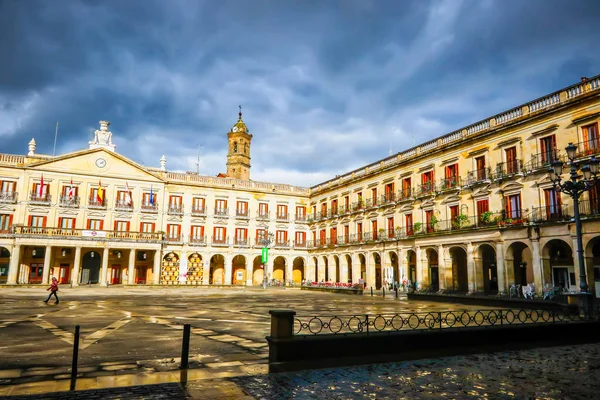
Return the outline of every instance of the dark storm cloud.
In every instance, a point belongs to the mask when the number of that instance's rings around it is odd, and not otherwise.
[[[577,81],[582,76],[599,74],[597,17],[600,3],[592,0],[415,1],[262,1],[74,1],[0,0],[0,152],[25,153],[31,136],[36,138],[41,153],[51,153],[56,121],[60,121],[58,152],[84,149],[100,119],[109,119],[118,151],[141,163],[157,166],[161,155],[166,153],[169,169],[192,170],[200,147],[202,173],[214,174],[225,169],[226,133],[237,118],[237,104],[244,104],[244,118],[254,135],[252,150],[253,178],[302,184],[316,183],[387,156],[391,145],[396,152]]]

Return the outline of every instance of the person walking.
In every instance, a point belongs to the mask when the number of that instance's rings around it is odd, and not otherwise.
[[[51,286],[46,290],[49,290],[51,292],[48,297],[48,298],[43,302],[47,304],[50,299],[52,295],[54,295],[56,300],[55,304],[59,304],[59,299],[57,295],[58,289],[58,280],[54,277],[53,276]]]

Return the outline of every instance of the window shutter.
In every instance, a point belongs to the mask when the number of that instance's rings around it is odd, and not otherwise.
[[[129,233],[130,229],[130,221],[127,221],[126,229]]]
[[[58,227],[61,228],[62,228],[62,219],[64,218],[60,217],[58,219]]]
[[[140,222],[139,232],[143,232],[144,231],[143,228],[143,222]]]
[[[72,229],[76,229],[76,218],[73,218],[72,227]]]
[[[117,221],[114,221],[114,230],[117,231]]]
[[[12,226],[13,219],[13,215],[11,215],[13,214],[9,215],[9,219],[8,228],[11,228]]]
[[[44,216],[42,220],[42,227],[46,227],[47,221],[47,216]]]
[[[104,220],[100,220],[100,228],[99,226],[100,230],[103,230],[103,226]]]

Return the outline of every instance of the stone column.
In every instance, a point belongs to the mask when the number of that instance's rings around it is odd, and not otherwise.
[[[253,266],[254,260],[249,257],[248,256],[246,263],[246,286],[252,286],[253,284]]]
[[[106,285],[106,282],[108,282],[107,276],[108,272],[108,268],[109,250],[106,246],[103,250],[102,260],[102,264],[100,276],[100,280],[99,281],[102,286]]]
[[[444,248],[442,245],[438,245],[438,263],[439,285],[439,289],[441,290],[445,290],[447,286],[446,285],[446,271],[444,253]]]
[[[211,258],[209,254],[205,260],[203,257],[203,285],[209,285],[210,283],[210,260]]]
[[[269,257],[266,267],[266,274],[268,281],[272,281],[270,280],[273,279],[273,266],[274,268],[273,260]]]
[[[469,292],[474,292],[476,289],[476,283],[475,264],[473,252],[473,246],[471,242],[467,242],[467,262],[468,284],[468,288]]]
[[[285,279],[284,285],[287,286],[292,281],[293,271],[293,261],[290,261],[289,257],[286,257],[285,260],[286,263],[285,268],[285,275],[284,279]]]
[[[232,278],[233,270],[232,266],[233,258],[230,258],[225,255],[223,255],[224,259],[224,275],[225,273],[223,284],[226,285],[232,285]]]
[[[153,281],[152,283],[156,285],[160,284],[161,264],[162,259],[161,252],[160,250],[156,250],[154,255],[153,270]]]
[[[499,294],[506,294],[506,286],[504,254],[504,249],[503,242],[496,242],[496,260],[497,270],[498,286],[498,290]]]
[[[427,270],[428,266],[423,264],[422,256],[423,256],[421,248],[418,246],[415,247],[416,259],[417,281],[417,290],[428,288],[429,286],[429,281],[428,277],[429,275]]]
[[[366,259],[366,281],[367,289],[372,287],[374,289],[376,288],[375,275],[375,263],[373,259],[373,255],[371,252],[367,252]]]
[[[82,247],[77,246],[75,249],[74,263],[71,278],[72,286],[78,286],[79,284],[79,276],[81,264],[81,255]]]
[[[44,285],[49,283],[49,279],[51,264],[52,246],[47,245],[45,249],[44,264],[43,271],[42,284],[45,284]]]
[[[134,284],[134,276],[135,256],[136,251],[135,249],[131,249],[129,254],[128,267],[128,281],[127,283],[131,285]]]
[[[544,273],[539,244],[539,239],[531,239],[532,245],[532,265],[534,277],[534,283],[536,287],[536,292],[541,293],[543,288],[544,278]]]
[[[15,244],[12,249],[9,267],[8,275],[7,280],[7,284],[13,284],[13,285],[17,283],[17,279],[20,261],[21,245],[19,244]]]
[[[348,281],[348,272],[347,274],[348,265],[347,260],[345,255],[341,255],[340,258],[340,274],[339,281],[343,283],[347,283]]]

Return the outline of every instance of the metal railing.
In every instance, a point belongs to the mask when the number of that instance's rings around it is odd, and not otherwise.
[[[307,215],[305,214],[296,214],[295,217],[295,222],[306,222],[307,220]]]
[[[450,176],[452,177],[445,178],[440,180],[440,185],[438,186],[438,190],[441,191],[449,190],[457,188],[459,188],[461,184],[461,180],[459,176]]]
[[[193,206],[191,212],[192,216],[205,216],[206,214],[206,208],[201,206]]]
[[[198,236],[190,235],[188,239],[188,244],[195,245],[207,246],[206,240],[206,236],[205,235],[201,236]]]
[[[105,200],[99,201],[95,198],[89,198],[88,201],[88,206],[89,208],[104,209],[106,208],[106,202]]]
[[[133,211],[133,204],[128,202],[122,201],[117,200],[115,203],[115,210],[120,211]]]
[[[256,215],[256,219],[259,220],[268,220],[270,219],[269,212],[264,212],[258,211]]]
[[[532,155],[530,160],[524,164],[524,171],[535,171],[542,170],[542,172],[547,172],[553,162],[560,159],[560,151],[557,149],[549,149],[548,151]]]
[[[275,248],[289,248],[290,246],[290,241],[288,240],[275,240],[274,244],[273,244]]]
[[[435,183],[433,182],[427,182],[420,185],[417,190],[417,195],[420,196],[430,195],[434,194],[435,190]]]
[[[235,217],[238,218],[245,219],[249,218],[249,210],[247,209],[236,209],[236,212]]]
[[[59,199],[59,206],[64,207],[68,207],[75,208],[79,207],[80,202],[80,198],[77,196],[73,196],[61,195]]]
[[[589,317],[566,311],[539,309],[505,309],[483,310],[446,311],[436,312],[412,312],[389,314],[366,314],[319,316],[295,316],[294,321],[293,335],[341,335],[386,332],[453,329],[470,328],[487,328],[495,326],[502,326],[536,324],[572,323],[599,319],[598,313],[594,312]]]
[[[225,217],[229,216],[228,215],[228,209],[226,208],[221,208],[215,207],[214,210],[214,216]]]
[[[277,213],[276,216],[276,221],[283,221],[287,222],[289,219],[289,215],[288,213],[282,214],[284,213]]]
[[[49,205],[51,202],[52,197],[51,195],[46,193],[41,195],[37,192],[31,192],[29,198],[29,202],[32,203],[38,204]]]
[[[70,229],[45,227],[13,226],[15,235],[25,237],[50,237],[54,239],[69,239],[76,237],[82,240],[94,240],[123,239],[129,241],[158,241],[162,240],[162,234],[155,232],[140,232],[118,231],[91,230],[79,229]]]
[[[158,211],[158,204],[155,202],[151,203],[149,202],[142,202],[140,205],[140,210],[141,212],[152,213],[157,213]]]
[[[576,143],[577,148],[575,157],[577,158],[586,157],[599,154],[600,152],[600,138],[595,138],[589,140]]]
[[[183,215],[184,213],[184,205],[182,204],[178,204],[172,203],[174,204],[169,203],[168,206],[167,213],[170,215]]]
[[[491,168],[488,167],[484,168],[470,171],[467,173],[467,177],[464,183],[466,187],[467,186],[475,185],[481,183],[485,182],[491,179],[490,169]]]
[[[171,235],[167,234],[166,236],[165,234],[165,242],[170,243],[181,243],[183,242],[183,238],[181,234],[175,235]]]
[[[247,238],[240,238],[236,237],[235,236],[233,245],[239,247],[249,247],[250,245],[250,240]]]
[[[516,160],[502,163],[498,163],[496,167],[492,173],[492,179],[496,180],[500,180],[514,175],[521,174],[523,170],[522,163],[520,160]]]
[[[0,191],[0,203],[14,203],[16,202],[18,197],[18,193],[14,191]]]
[[[592,199],[592,200],[589,199],[585,200],[579,200],[579,209],[581,217],[589,217],[600,216],[600,201]]]
[[[534,222],[538,223],[541,222],[559,222],[568,221],[571,217],[569,214],[567,205],[555,206],[533,207],[529,218]]]
[[[211,245],[216,246],[228,246],[229,244],[228,237],[218,237],[212,236],[211,241]]]
[[[411,200],[414,196],[414,192],[412,188],[408,187],[409,188],[405,188],[398,191],[396,197],[396,202],[400,202],[408,200]]]
[[[380,204],[390,204],[395,202],[396,200],[396,193],[392,192],[389,193],[385,194],[384,194],[380,196]]]

